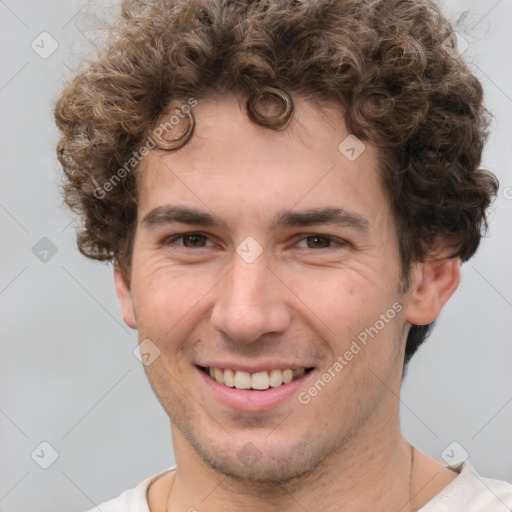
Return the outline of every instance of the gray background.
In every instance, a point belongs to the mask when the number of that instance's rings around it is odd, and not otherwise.
[[[98,26],[83,15],[91,9],[103,18],[109,15],[107,2],[11,0],[0,0],[0,154],[1,162],[0,213],[1,253],[0,294],[0,512],[50,512],[86,510],[174,463],[168,420],[147,383],[143,368],[132,353],[137,343],[136,334],[123,324],[114,290],[111,267],[85,259],[77,251],[71,215],[62,205],[58,187],[59,171],[55,156],[57,133],[52,120],[52,106],[65,79],[71,76],[78,59],[95,51],[89,30]],[[482,475],[512,481],[512,374],[511,370],[512,280],[510,222],[512,218],[512,69],[510,63],[512,0],[449,1],[442,2],[456,29],[469,45],[465,53],[485,87],[488,108],[496,115],[483,164],[497,174],[501,183],[500,195],[494,205],[490,237],[484,240],[477,255],[464,266],[461,286],[443,312],[432,337],[411,364],[402,394],[402,420],[405,436],[419,448],[441,461],[444,449],[456,440],[455,451],[466,450],[472,463]],[[39,466],[51,462],[52,450],[41,442],[48,442],[59,456],[47,470]],[[47,31],[60,47],[48,57],[52,41],[41,32]],[[458,24],[458,14],[468,8],[469,16]]]

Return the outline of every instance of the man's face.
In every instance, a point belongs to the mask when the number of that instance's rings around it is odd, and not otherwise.
[[[320,113],[308,103],[297,103],[293,124],[280,133],[253,124],[231,96],[201,101],[193,111],[197,123],[195,135],[185,147],[173,153],[149,153],[139,170],[139,211],[133,253],[130,289],[121,300],[126,321],[138,329],[140,340],[148,339],[160,349],[160,355],[145,368],[152,386],[183,442],[191,445],[204,462],[225,474],[250,480],[284,480],[310,471],[354,436],[363,435],[375,442],[396,415],[407,323],[402,310],[406,297],[400,297],[400,266],[396,235],[388,201],[379,179],[377,151],[370,145],[353,161],[353,151],[340,151],[337,146],[349,135],[340,120]],[[269,374],[275,387],[264,390],[239,390],[211,379],[203,367],[216,367],[233,371],[217,372],[231,385],[230,374],[241,387],[254,383],[244,372]],[[325,209],[340,211],[337,223],[319,215],[308,223],[304,212],[316,214]],[[184,214],[177,218],[175,208],[188,209],[218,221],[217,225]],[[289,373],[270,370],[295,369],[295,381],[277,386],[280,377],[287,380]],[[259,374],[253,381],[267,387],[266,378]]]

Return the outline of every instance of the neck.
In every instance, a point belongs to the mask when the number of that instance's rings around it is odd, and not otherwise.
[[[402,437],[397,421],[389,420],[395,415],[389,415],[387,420],[373,426],[367,423],[344,447],[324,460],[320,466],[294,480],[283,483],[261,484],[236,480],[221,474],[204,464],[179,430],[173,428],[173,441],[178,469],[168,499],[168,511],[197,509],[202,512],[237,511],[243,508],[258,512],[276,509],[286,512],[296,511],[298,507],[307,510],[357,512],[378,506],[381,511],[393,511],[410,512],[412,505],[411,447]]]

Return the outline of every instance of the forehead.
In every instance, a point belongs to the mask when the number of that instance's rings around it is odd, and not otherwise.
[[[357,139],[346,130],[340,111],[335,106],[318,108],[305,101],[295,101],[295,111],[292,121],[285,130],[277,131],[257,125],[248,118],[243,105],[233,95],[200,100],[193,110],[196,127],[192,139],[181,149],[168,153],[153,150],[143,160],[138,171],[139,203],[139,219],[148,211],[159,206],[172,203],[201,205],[204,209],[212,209],[221,216],[250,214],[270,218],[277,210],[297,208],[316,208],[327,205],[380,216],[387,206],[387,199],[381,184],[377,148]]]

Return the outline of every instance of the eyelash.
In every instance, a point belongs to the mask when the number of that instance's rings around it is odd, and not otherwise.
[[[317,234],[308,234],[299,239],[297,243],[301,242],[310,238],[322,238],[328,240],[333,243],[337,244],[338,248],[344,248],[350,244],[346,241],[336,237],[315,233]],[[171,245],[179,239],[183,239],[188,236],[192,236],[196,235],[204,237],[209,240],[208,236],[202,233],[198,232],[188,232],[174,235],[164,240],[162,245],[166,246]],[[331,249],[335,247],[333,244],[328,247],[317,248],[317,250],[327,249]],[[186,249],[195,249],[192,247],[187,247],[183,245],[180,245],[181,248]],[[198,249],[204,249],[208,247],[198,247]],[[313,248],[300,248],[303,249],[315,249]]]
[[[309,234],[299,239],[299,243],[310,238],[317,238],[329,240],[333,245],[326,247],[317,248],[317,250],[326,249],[332,249],[337,247],[339,249],[347,246],[349,244],[346,241],[338,238],[327,235],[317,234]],[[314,249],[306,247],[305,249]]]
[[[190,232],[186,233],[178,234],[167,238],[163,241],[163,245],[165,246],[172,245],[175,241],[179,239],[183,239],[188,236],[198,235],[204,237],[208,239],[209,238],[205,235],[201,233],[197,232]],[[194,248],[186,247],[184,245],[180,246],[186,249],[192,249]],[[204,247],[199,247],[199,249],[202,249],[206,247]]]

